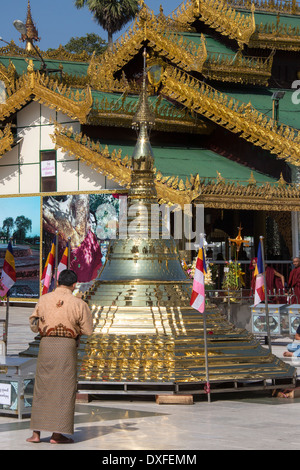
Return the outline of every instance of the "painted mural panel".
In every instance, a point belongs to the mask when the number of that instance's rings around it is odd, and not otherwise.
[[[12,239],[16,271],[16,282],[10,291],[10,297],[20,299],[35,299],[39,297],[40,252],[40,197],[12,197],[10,198],[0,198],[0,267],[1,273],[9,239]]]
[[[42,223],[43,229],[42,237],[43,241],[42,257],[44,266],[57,232],[58,249],[57,264],[59,264],[68,242],[70,247],[70,268],[76,272],[82,291],[86,290],[97,276],[104,263],[109,242],[114,235],[118,223],[119,213],[119,195],[103,193],[99,194],[78,194],[47,196],[43,197]]]

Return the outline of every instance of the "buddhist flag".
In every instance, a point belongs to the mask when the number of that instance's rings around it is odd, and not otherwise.
[[[67,245],[62,256],[60,263],[58,264],[57,273],[57,280],[59,277],[60,273],[64,270],[68,269],[68,261],[69,247],[69,243],[67,243]]]
[[[206,273],[206,266],[204,248],[200,247],[197,258],[194,276],[193,284],[192,297],[191,295],[190,305],[201,313],[203,313],[205,308],[205,295],[204,276]]]
[[[254,306],[265,300],[264,281],[264,271],[262,253],[261,240],[259,243],[257,258],[257,264],[254,272],[255,278],[255,289],[254,302]]]
[[[42,295],[46,294],[48,291],[50,286],[54,271],[55,267],[55,258],[56,242],[56,238],[52,243],[51,249],[46,261],[44,269],[41,280],[42,287],[43,287],[42,291]]]
[[[3,297],[7,294],[11,287],[15,284],[16,280],[15,260],[14,259],[12,246],[11,241],[10,241],[7,248],[3,267],[2,272],[0,290],[0,296]]]

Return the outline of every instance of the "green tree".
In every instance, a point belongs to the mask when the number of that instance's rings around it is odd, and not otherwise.
[[[32,221],[24,216],[22,215],[23,216],[18,216],[15,220],[15,225],[17,229],[14,234],[14,235],[17,239],[19,242],[23,242],[25,240],[27,231],[31,231],[32,229]]]
[[[107,47],[107,43],[101,37],[94,33],[87,33],[86,36],[80,37],[72,37],[69,41],[64,47],[68,52],[75,53],[79,54],[85,51],[87,53],[91,56],[95,50],[96,55],[99,55],[103,53]]]
[[[10,237],[10,235],[14,225],[14,221],[12,217],[7,217],[3,222],[2,226],[2,230],[4,231],[7,238],[8,240]]]
[[[85,6],[92,12],[94,17],[97,22],[108,34],[108,44],[111,48],[113,34],[121,30],[123,26],[133,19],[139,10],[139,4],[138,0],[75,0],[75,6],[79,9]]]

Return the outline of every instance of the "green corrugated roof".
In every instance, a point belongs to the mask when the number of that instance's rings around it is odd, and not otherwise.
[[[237,51],[235,51],[219,41],[207,34],[204,34],[206,42],[206,46],[208,53],[220,53],[233,54]],[[187,40],[198,45],[200,45],[201,41],[201,34],[197,33],[188,32],[184,32],[182,33],[178,33],[179,36],[182,36]]]
[[[45,59],[45,63],[49,69],[59,69],[60,65],[64,66],[63,67],[63,72],[72,75],[83,76],[87,75],[87,72],[89,65],[88,63],[80,62],[73,62],[61,60],[51,60]],[[26,58],[18,57],[0,56],[0,63],[7,67],[8,67],[10,62],[14,64],[17,74],[20,75],[27,72],[28,64]],[[36,59],[32,59],[34,64],[35,70],[40,70],[41,66],[41,61]]]
[[[272,118],[272,96],[275,91],[284,91],[285,93],[284,97],[279,102],[279,122],[297,129],[300,129],[300,104],[293,103],[292,99],[295,89],[277,90],[279,89],[253,88],[250,89],[244,88],[240,90],[224,89],[220,90],[228,95],[248,104],[250,101],[254,108],[271,118]],[[299,93],[296,99],[300,98]]]
[[[275,13],[263,12],[255,12],[255,21],[257,25],[261,24],[262,23],[263,25],[270,24],[277,24],[277,14]],[[279,19],[279,25],[287,25],[292,27],[293,28],[300,27],[300,16],[296,15],[294,15],[280,14]]]
[[[153,152],[155,160],[155,167],[165,176],[177,176],[185,181],[186,177],[197,174],[202,178],[217,179],[217,172],[220,172],[222,177],[229,180],[247,184],[253,170],[253,175],[257,183],[270,182],[275,182],[275,179],[256,171],[220,155],[210,150],[201,148],[189,147],[159,146],[152,145]],[[133,152],[134,146],[122,143],[114,142],[105,142],[101,140],[101,146],[107,145],[110,152],[115,149],[122,148],[122,157],[131,156]]]

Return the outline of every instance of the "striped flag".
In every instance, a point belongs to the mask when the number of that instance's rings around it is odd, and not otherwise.
[[[6,252],[1,278],[0,292],[0,296],[3,297],[7,294],[11,287],[15,284],[16,280],[15,260],[14,259],[12,246],[11,241],[9,241],[8,246]]]
[[[55,238],[52,244],[50,252],[48,255],[45,265],[41,280],[42,287],[43,287],[42,291],[42,295],[46,294],[48,292],[54,272],[55,264],[55,256],[56,244],[56,240]]]
[[[60,263],[58,264],[57,273],[57,280],[59,277],[60,273],[64,270],[68,269],[68,262],[69,246],[69,242],[68,242],[61,259]]]
[[[192,295],[190,301],[190,305],[201,313],[203,313],[205,309],[205,295],[204,276],[206,273],[206,266],[204,248],[200,246],[197,258],[194,276]]]
[[[258,247],[257,262],[254,273],[255,279],[255,285],[254,306],[265,300],[264,279],[265,274],[263,264],[262,253],[261,240]]]

